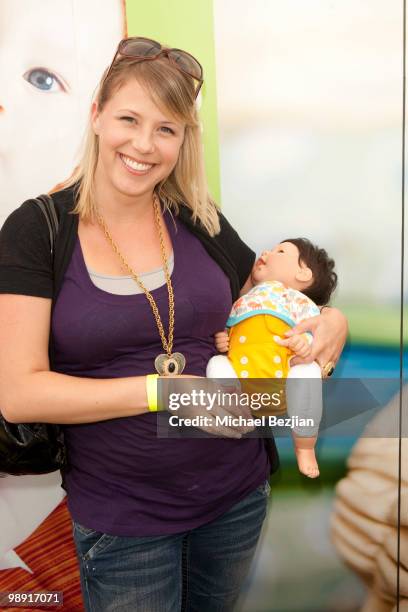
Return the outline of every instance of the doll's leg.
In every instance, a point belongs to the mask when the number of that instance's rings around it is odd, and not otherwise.
[[[293,418],[294,424],[292,434],[299,470],[308,477],[315,478],[320,475],[314,449],[322,413],[322,394],[321,371],[317,363],[313,363],[294,366],[289,370],[286,391],[287,411],[289,416]],[[311,419],[311,425],[305,425],[305,419]]]
[[[227,356],[223,355],[216,355],[210,359],[207,365],[206,374],[207,378],[238,378],[232,365],[230,361]]]

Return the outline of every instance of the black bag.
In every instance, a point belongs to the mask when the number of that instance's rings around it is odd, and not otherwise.
[[[7,422],[0,413],[0,475],[10,475],[40,474],[52,472],[66,467],[67,461],[62,429],[59,425],[39,423],[17,424]],[[43,212],[49,229],[50,239],[50,248],[52,260],[54,256],[54,247],[58,230],[58,219],[52,198],[47,195],[41,195],[34,201]]]

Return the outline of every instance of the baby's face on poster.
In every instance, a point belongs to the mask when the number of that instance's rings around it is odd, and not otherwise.
[[[26,199],[47,191],[71,174],[90,108],[92,95],[102,73],[110,62],[123,33],[123,0],[0,0],[0,227],[8,214]],[[11,567],[17,561],[6,556],[38,526],[63,497],[58,473],[38,477],[0,478],[0,522],[3,528],[0,546],[0,569]]]
[[[122,0],[34,0],[0,0],[0,227],[6,215],[24,200],[50,189],[70,175],[74,165],[88,115],[92,95],[103,71],[109,63],[123,34],[123,11]]]

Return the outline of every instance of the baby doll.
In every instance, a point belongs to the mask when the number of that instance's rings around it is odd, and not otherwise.
[[[291,366],[290,362],[294,355],[307,358],[311,351],[312,334],[298,334],[286,339],[285,332],[303,320],[320,314],[319,307],[327,304],[337,283],[337,276],[334,270],[334,261],[328,257],[327,253],[302,237],[284,241],[271,250],[265,251],[255,263],[251,273],[252,289],[235,302],[227,322],[229,336],[224,332],[216,333],[216,346],[222,352],[228,351],[228,357],[219,354],[210,360],[207,369],[207,376],[213,378],[294,378],[301,379],[295,384],[286,385],[286,401],[288,416],[313,419],[314,427],[293,427],[292,433],[299,470],[309,477],[314,478],[320,475],[314,449],[322,410],[321,369],[316,362]]]

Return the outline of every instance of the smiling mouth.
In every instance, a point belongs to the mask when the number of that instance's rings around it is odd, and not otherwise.
[[[142,163],[122,154],[118,154],[121,160],[128,170],[137,173],[147,173],[155,164]]]

